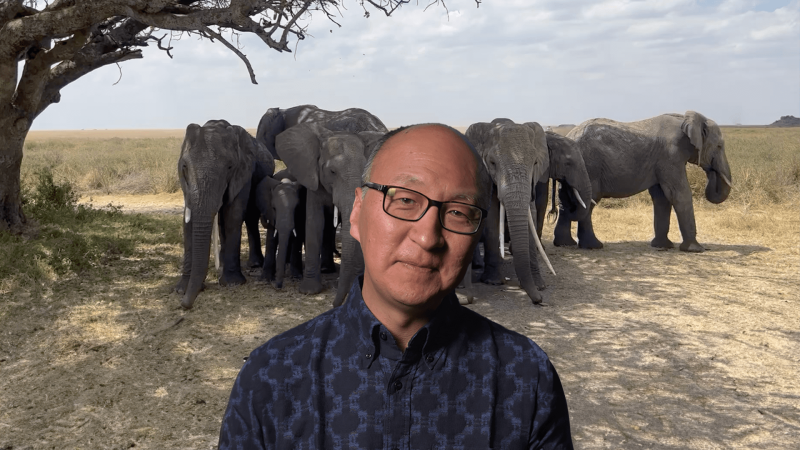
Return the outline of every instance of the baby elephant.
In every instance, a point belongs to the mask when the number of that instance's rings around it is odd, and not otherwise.
[[[286,179],[277,179],[266,176],[256,188],[256,200],[262,224],[267,229],[267,238],[265,246],[265,254],[262,277],[271,282],[275,288],[282,288],[285,275],[285,267],[289,257],[290,241],[296,240],[295,226],[296,220],[295,216],[297,207],[300,202],[299,195],[300,186],[297,182]],[[302,269],[298,272],[302,274]]]

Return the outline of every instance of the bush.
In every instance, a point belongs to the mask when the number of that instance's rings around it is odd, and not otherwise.
[[[38,170],[35,175],[35,184],[26,203],[37,209],[48,209],[57,210],[74,209],[77,204],[78,196],[73,186],[70,182],[66,181],[60,184],[55,183],[51,169],[47,167]]]

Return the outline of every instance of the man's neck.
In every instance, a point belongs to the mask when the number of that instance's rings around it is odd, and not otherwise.
[[[369,282],[365,279],[362,289],[362,296],[367,307],[373,314],[387,329],[392,335],[401,351],[405,351],[406,347],[413,336],[430,321],[431,316],[441,302],[441,300],[435,305],[428,303],[425,308],[414,308],[392,300],[382,298]]]

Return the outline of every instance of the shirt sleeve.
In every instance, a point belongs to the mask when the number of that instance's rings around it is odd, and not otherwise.
[[[219,450],[227,450],[274,449],[273,443],[267,442],[266,437],[271,435],[269,427],[270,423],[265,417],[267,399],[271,397],[269,384],[260,382],[259,371],[252,356],[241,370],[233,386],[227,407],[222,422],[219,439]]]
[[[531,427],[528,449],[573,449],[566,398],[558,374],[547,357],[540,365],[538,384],[536,394],[536,410]]]

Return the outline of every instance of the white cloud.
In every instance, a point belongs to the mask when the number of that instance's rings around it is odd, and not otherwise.
[[[547,124],[574,123],[593,117],[634,120],[666,112],[698,110],[721,123],[769,123],[785,114],[800,115],[800,45],[798,21],[800,2],[707,2],[699,0],[627,1],[485,0],[478,9],[472,0],[451,0],[449,18],[443,8],[406,5],[389,18],[376,14],[366,20],[352,3],[341,20],[342,29],[317,16],[310,25],[310,37],[300,43],[295,54],[273,52],[252,36],[242,39],[243,51],[252,61],[259,85],[251,85],[244,64],[220,44],[187,40],[174,43],[174,61],[156,49],[148,48],[144,60],[123,63],[123,80],[112,88],[120,73],[112,65],[89,75],[64,89],[61,103],[48,108],[34,124],[37,129],[74,128],[183,128],[189,123],[221,118],[253,128],[266,108],[311,103],[330,110],[356,106],[375,112],[389,126],[436,120],[459,126],[500,117]]]

